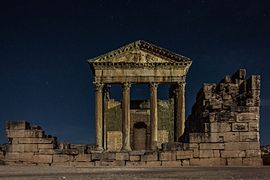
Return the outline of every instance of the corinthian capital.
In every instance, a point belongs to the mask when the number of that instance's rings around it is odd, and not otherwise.
[[[160,83],[152,82],[149,84],[150,88],[154,88],[157,89],[157,88],[159,84]]]
[[[126,82],[122,83],[122,88],[125,89],[129,89],[131,87],[131,83],[129,82]]]
[[[177,82],[178,87],[181,88],[185,88],[186,83],[184,82]]]
[[[97,91],[102,92],[104,85],[102,82],[94,82],[96,92]]]

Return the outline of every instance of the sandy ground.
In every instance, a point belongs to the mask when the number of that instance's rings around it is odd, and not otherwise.
[[[39,179],[43,180],[47,179],[49,180],[56,179],[60,180],[63,179],[67,180],[74,179],[78,180],[83,179],[123,179],[127,180],[136,179],[203,179],[266,179],[270,179],[270,166],[258,167],[191,167],[169,168],[129,168],[125,167],[113,168],[75,168],[53,167],[43,167],[33,166],[27,167],[5,166],[0,166],[0,179],[3,180],[34,180]]]

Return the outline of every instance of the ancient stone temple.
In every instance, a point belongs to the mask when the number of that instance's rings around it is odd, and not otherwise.
[[[185,126],[185,82],[187,73],[192,61],[188,58],[159,47],[144,41],[139,40],[118,49],[92,59],[88,60],[94,75],[94,82],[96,90],[95,100],[96,136],[96,143],[99,150],[124,150],[128,151],[132,150],[155,149],[163,143],[177,141],[183,135]],[[149,84],[150,100],[145,102],[130,101],[130,90],[133,84]],[[158,101],[157,95],[158,85],[167,83],[172,85],[172,101]],[[110,99],[106,99],[108,91],[107,87],[114,84],[122,84],[122,102],[116,102]],[[163,120],[165,124],[171,124],[171,126],[157,128],[161,126],[162,118],[160,118],[163,103],[173,107],[166,110],[173,109],[172,113]]]

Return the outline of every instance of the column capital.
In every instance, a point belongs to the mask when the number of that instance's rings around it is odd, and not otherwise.
[[[129,82],[123,82],[122,84],[122,88],[130,88],[131,87],[131,83]]]
[[[156,89],[158,87],[159,83],[155,82],[150,82],[149,85],[151,88],[155,88]]]
[[[93,82],[94,86],[95,84],[95,89],[96,91],[100,91],[101,92],[104,86],[104,83],[102,82]]]
[[[177,85],[180,87],[185,87],[186,83],[185,81],[180,81],[176,83],[178,84]]]

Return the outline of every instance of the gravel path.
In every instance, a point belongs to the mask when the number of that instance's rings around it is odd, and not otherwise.
[[[115,179],[119,180],[144,179],[208,179],[264,179],[270,179],[270,167],[263,166],[265,167],[191,167],[169,168],[125,168],[120,167],[118,168],[97,168],[75,168],[53,167],[25,166],[26,167],[6,166],[0,166],[0,179],[15,180],[35,180],[37,179],[42,180],[63,179],[67,180],[74,179],[78,180],[83,179]]]

